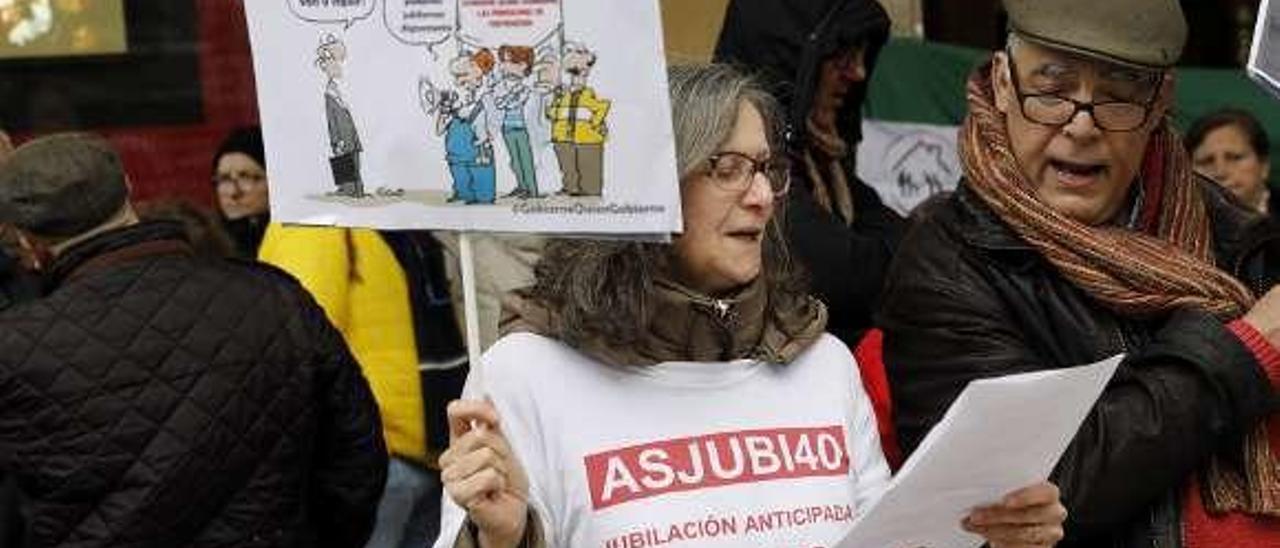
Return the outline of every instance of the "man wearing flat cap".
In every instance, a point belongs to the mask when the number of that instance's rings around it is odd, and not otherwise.
[[[927,205],[892,267],[880,316],[899,438],[910,452],[968,382],[978,378],[1088,364],[1121,352],[1128,355],[1053,472],[1069,511],[1063,546],[1280,546],[1280,476],[1270,417],[1280,380],[1280,292],[1270,291],[1280,267],[1280,235],[1208,181],[1196,176],[1166,116],[1174,99],[1173,70],[1186,38],[1186,23],[1176,0],[1004,0],[1011,24],[1008,46],[972,75],[967,86],[968,113],[959,136],[965,178],[955,194]],[[1033,417],[1035,408],[1015,410]]]
[[[105,141],[78,133],[40,138],[18,148],[0,165],[0,221],[17,231],[23,254],[46,277],[48,295],[0,312],[0,473],[13,477],[23,493],[26,547],[330,546],[359,547],[367,540],[385,478],[386,456],[377,410],[367,384],[337,331],[298,283],[270,266],[197,258],[178,223],[139,223],[128,200],[129,188],[118,157]]]

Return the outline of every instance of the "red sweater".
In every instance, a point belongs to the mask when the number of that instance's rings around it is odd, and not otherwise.
[[[1280,519],[1252,516],[1240,513],[1231,513],[1218,516],[1209,515],[1204,506],[1198,479],[1194,477],[1183,494],[1182,523],[1185,548],[1216,548],[1220,547],[1247,548],[1280,547]],[[1274,386],[1280,383],[1280,352],[1269,344],[1261,334],[1242,321],[1235,321],[1228,326],[1256,356]],[[1273,453],[1280,448],[1280,421],[1273,417],[1267,420],[1268,437]]]

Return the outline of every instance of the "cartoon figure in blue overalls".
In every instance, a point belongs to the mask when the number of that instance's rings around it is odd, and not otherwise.
[[[481,91],[484,80],[495,64],[495,59],[489,49],[482,49],[471,54],[464,54],[451,61],[449,68],[458,88],[457,94],[445,92],[438,98],[436,132],[444,137],[447,161],[453,182],[453,194],[447,200],[451,202],[461,201],[467,204],[494,204],[496,189],[496,177],[493,162],[493,153],[486,116],[485,98]]]

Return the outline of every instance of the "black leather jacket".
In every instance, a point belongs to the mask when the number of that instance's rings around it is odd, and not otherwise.
[[[885,357],[895,408],[895,422],[904,451],[911,452],[967,383],[977,378],[1087,364],[1124,351],[1128,356],[1073,440],[1051,477],[1061,488],[1070,514],[1064,546],[1180,546],[1180,531],[1176,503],[1178,490],[1214,451],[1235,449],[1240,438],[1272,407],[1273,391],[1252,353],[1219,320],[1201,311],[1183,310],[1148,318],[1122,317],[1102,306],[1066,279],[1032,247],[1016,235],[962,184],[958,193],[928,205],[917,225],[909,232],[891,269],[880,320],[885,332]],[[1247,281],[1256,294],[1269,286],[1280,269],[1280,240],[1269,222],[1240,208],[1212,183],[1201,181],[1209,206],[1217,264]]]

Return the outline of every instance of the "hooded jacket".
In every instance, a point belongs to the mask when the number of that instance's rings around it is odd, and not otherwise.
[[[819,65],[824,58],[855,44],[865,43],[865,65],[868,82],[881,48],[887,40],[890,21],[884,9],[874,0],[734,0],[729,5],[715,51],[715,61],[737,63],[754,70],[785,108],[789,145],[797,146],[805,142],[805,124],[819,80]],[[838,128],[842,138],[851,145],[860,141],[861,110],[867,86],[865,81],[852,86],[838,115]]]
[[[836,119],[839,135],[852,149],[841,165],[853,199],[854,219],[850,225],[818,205],[812,194],[813,183],[803,169],[792,172],[793,184],[783,218],[789,242],[811,278],[812,289],[830,310],[829,330],[853,347],[870,324],[892,252],[903,231],[903,220],[883,205],[877,194],[856,177],[854,148],[861,138],[861,108],[866,94],[867,80],[851,86]],[[889,18],[876,0],[735,0],[730,3],[715,53],[715,61],[736,63],[758,73],[782,104],[786,117],[787,148],[792,157],[801,154],[809,144],[806,123],[818,85],[822,59],[858,43],[865,45],[865,66],[868,81],[879,53],[888,37]]]

